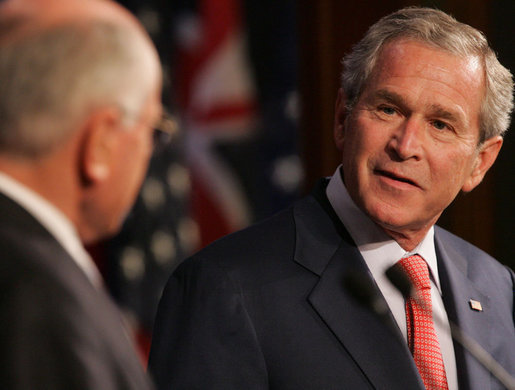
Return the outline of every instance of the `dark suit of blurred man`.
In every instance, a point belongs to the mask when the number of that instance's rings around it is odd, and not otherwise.
[[[111,1],[9,0],[1,3],[0,12],[0,164],[0,335],[1,342],[0,387],[7,389],[147,389],[151,386],[119,315],[105,291],[98,270],[82,246],[116,233],[138,192],[151,153],[153,124],[160,118],[161,75],[157,54],[142,28],[128,12]]]

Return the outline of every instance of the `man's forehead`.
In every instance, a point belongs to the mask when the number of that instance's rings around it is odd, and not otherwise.
[[[368,80],[369,82],[381,77],[417,77],[426,78],[442,84],[442,87],[448,87],[453,89],[466,91],[472,89],[483,91],[485,87],[485,79],[484,64],[476,54],[460,55],[415,39],[399,39],[385,44],[382,48]]]
[[[448,58],[452,58],[462,66],[466,68],[469,73],[476,73],[476,71],[482,71],[484,65],[478,53],[472,53],[462,54],[416,38],[406,37],[407,38],[401,37],[385,42],[380,49],[379,54],[377,58],[380,63],[385,57],[402,58],[409,58],[412,60],[418,61],[421,65],[425,63],[424,58],[413,58],[412,51],[417,48],[423,49],[427,53],[432,53],[431,57],[438,57],[443,56]]]

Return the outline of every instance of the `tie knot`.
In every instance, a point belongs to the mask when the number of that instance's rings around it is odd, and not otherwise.
[[[414,288],[417,290],[426,289],[430,289],[430,285],[429,272],[427,264],[423,258],[419,255],[414,255],[402,259],[397,263],[401,266],[408,276],[413,284]]]

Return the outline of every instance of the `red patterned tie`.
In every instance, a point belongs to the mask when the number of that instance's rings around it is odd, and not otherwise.
[[[448,389],[446,375],[438,340],[435,331],[432,316],[431,289],[428,267],[424,259],[418,255],[414,255],[400,260],[399,263],[409,277],[415,289],[415,299],[410,297],[406,301],[406,311],[408,344],[426,389],[437,390]]]

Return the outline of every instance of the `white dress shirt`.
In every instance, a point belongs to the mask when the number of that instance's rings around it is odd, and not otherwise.
[[[75,228],[69,219],[57,208],[45,199],[30,189],[4,173],[0,172],[0,191],[21,206],[43,225],[68,253],[71,257],[85,273],[94,286],[98,288],[102,285],[102,279],[97,267],[83,246]]]
[[[452,338],[450,332],[449,323],[442,299],[434,241],[434,227],[430,229],[424,238],[413,251],[407,252],[393,239],[389,236],[362,211],[355,204],[348,193],[338,168],[330,180],[326,192],[329,202],[355,242],[368,267],[387,303],[406,341],[407,337],[405,303],[403,296],[389,281],[384,272],[402,258],[415,254],[422,256],[427,263],[430,271],[431,285],[431,293],[435,330],[439,341],[445,368],[448,384],[450,390],[458,389],[455,357]]]

